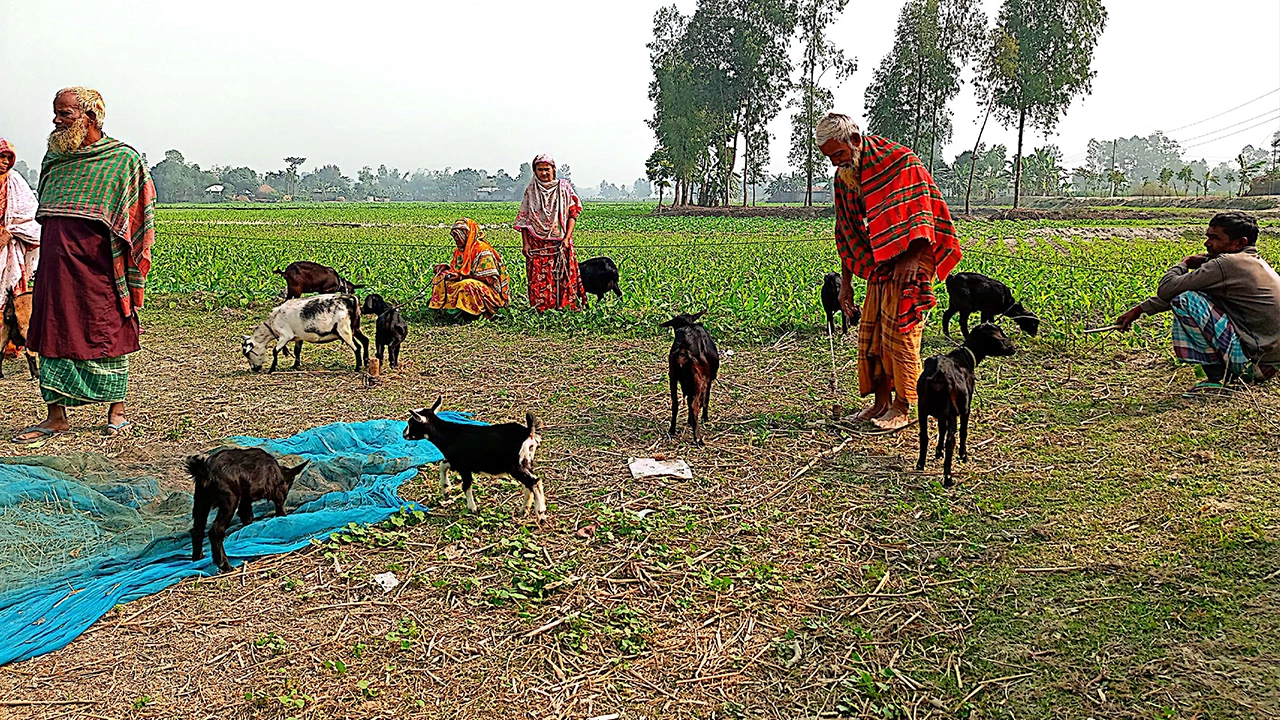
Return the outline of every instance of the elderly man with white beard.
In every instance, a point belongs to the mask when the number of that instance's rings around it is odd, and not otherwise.
[[[109,402],[106,433],[115,436],[130,426],[124,405],[128,380],[128,355],[139,350],[139,318],[154,240],[155,189],[141,156],[132,148],[104,134],[105,104],[99,92],[83,86],[61,90],[54,96],[54,127],[42,166],[37,220],[42,226],[40,271],[35,287],[27,347],[40,356],[40,386],[48,414],[44,421],[15,435],[13,442],[26,445],[64,432],[71,428],[67,408]]]

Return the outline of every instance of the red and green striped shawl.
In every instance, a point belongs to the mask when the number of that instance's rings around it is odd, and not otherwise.
[[[923,237],[933,249],[936,277],[943,280],[959,262],[962,254],[949,211],[939,189],[923,164],[909,148],[882,137],[867,134],[863,137],[859,183],[848,182],[845,171],[836,173],[834,198],[837,218],[835,236],[837,248],[844,266],[862,279],[870,279],[879,266],[903,253],[912,242]],[[912,284],[920,287],[904,288],[913,298],[905,298],[898,322],[900,331],[909,331],[936,302],[930,284],[931,274]]]
[[[134,149],[117,140],[105,136],[96,143],[67,154],[48,153],[43,160],[40,180],[37,219],[58,216],[102,221],[111,232],[116,293],[127,317],[143,306],[145,280],[151,265],[151,250],[155,237],[154,215],[156,191],[144,162]]]

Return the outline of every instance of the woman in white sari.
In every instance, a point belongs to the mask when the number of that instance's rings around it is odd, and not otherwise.
[[[32,280],[39,260],[40,227],[35,220],[38,201],[25,179],[20,173],[11,171],[16,161],[16,154],[11,144],[0,137],[0,310],[7,301],[9,290],[16,295],[30,291]]]

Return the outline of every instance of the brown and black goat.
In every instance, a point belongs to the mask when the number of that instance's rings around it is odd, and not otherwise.
[[[192,544],[192,560],[197,561],[202,558],[205,527],[210,510],[216,506],[218,513],[208,533],[214,563],[223,571],[231,570],[223,545],[232,517],[237,513],[245,526],[254,521],[252,504],[266,498],[274,503],[277,516],[284,516],[287,496],[294,481],[307,465],[306,461],[295,467],[282,467],[275,457],[260,449],[225,448],[212,452],[208,457],[191,456],[186,459],[186,466],[194,481]]]
[[[671,406],[671,419],[669,435],[676,436],[679,405],[678,386],[687,400],[689,412],[688,422],[692,429],[695,444],[703,445],[698,417],[700,413],[703,422],[708,421],[711,386],[717,377],[720,361],[719,352],[711,335],[698,320],[704,315],[705,311],[692,315],[682,313],[659,325],[673,328],[676,334],[669,355],[669,375]]]
[[[286,284],[285,299],[299,298],[307,292],[352,294],[364,286],[355,284],[340,276],[335,269],[318,263],[307,261],[297,261],[288,265],[284,271],[274,270],[273,272],[284,277]]]
[[[18,349],[18,353],[26,359],[31,379],[35,379],[38,371],[36,359],[36,355],[25,348],[31,318],[33,294],[29,292],[15,295],[10,289],[5,300],[0,328],[0,353],[11,343]],[[0,362],[0,379],[4,378],[2,362]]]

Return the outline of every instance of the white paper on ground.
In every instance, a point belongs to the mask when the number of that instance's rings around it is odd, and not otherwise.
[[[382,588],[384,592],[389,592],[399,584],[399,581],[394,574],[389,572],[373,575],[373,580],[375,584]]]
[[[629,468],[633,478],[670,476],[688,480],[693,478],[690,466],[683,460],[658,460],[654,458],[629,458]]]

